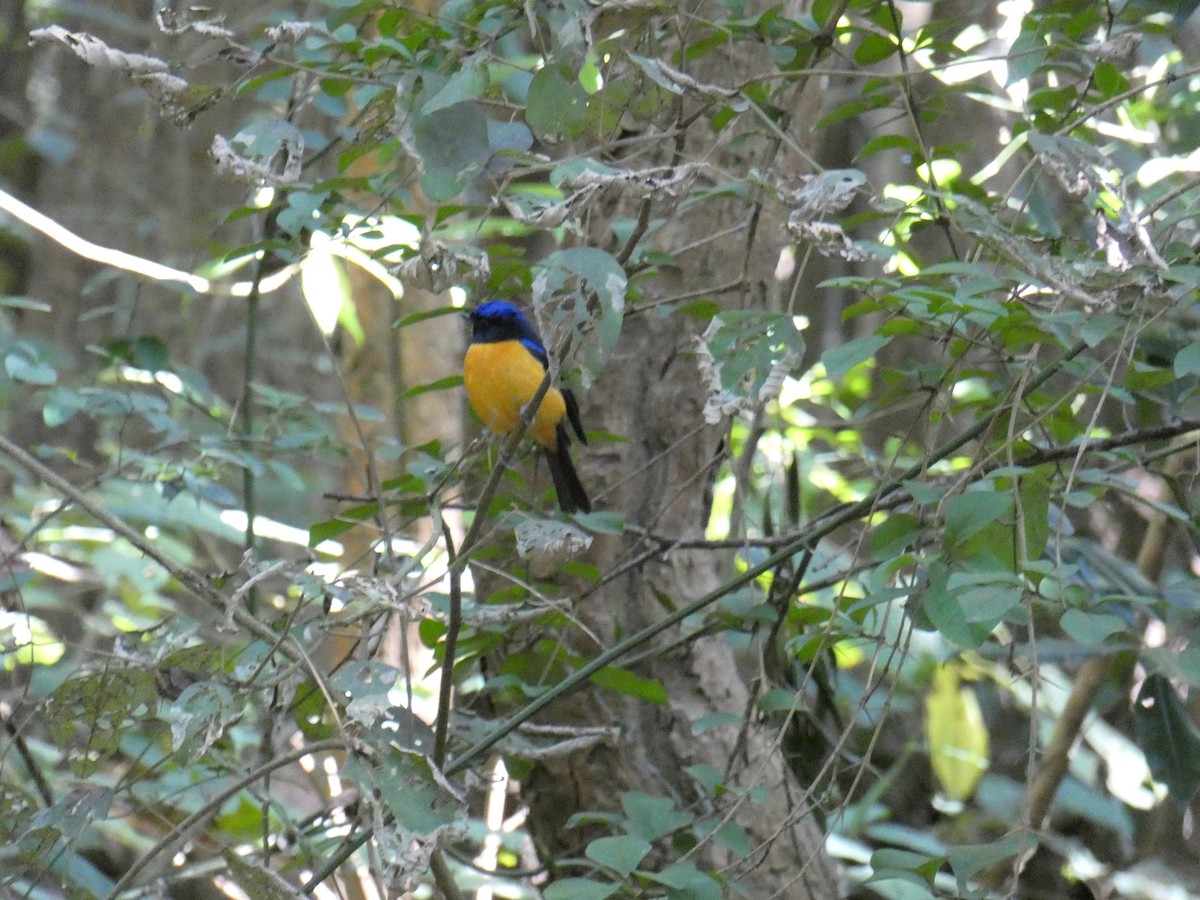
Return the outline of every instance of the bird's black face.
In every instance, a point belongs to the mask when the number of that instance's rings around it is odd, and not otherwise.
[[[505,301],[487,301],[468,314],[472,326],[473,340],[480,343],[488,343],[512,340],[531,342],[540,348],[541,342],[528,319],[516,306]]]

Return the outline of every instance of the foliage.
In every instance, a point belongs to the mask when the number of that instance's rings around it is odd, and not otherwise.
[[[182,309],[229,295],[244,301],[245,392],[230,397],[189,360],[186,338],[129,328],[85,349],[25,330],[46,299],[5,298],[3,402],[8,423],[41,416],[37,447],[0,440],[10,470],[2,620],[7,745],[0,772],[5,890],[25,896],[105,896],[217,877],[262,897],[356,876],[343,863],[359,850],[379,885],[504,883],[513,896],[711,898],[744,889],[735,875],[702,862],[707,846],[743,862],[760,851],[733,812],[763,803],[765,786],[736,783],[717,766],[691,766],[692,798],[626,790],[607,808],[574,811],[579,854],[542,860],[484,819],[468,776],[498,752],[519,777],[545,758],[620,739],[608,730],[564,734],[520,729],[553,702],[589,687],[644,704],[671,705],[671,692],[639,666],[662,633],[684,646],[716,633],[756,660],[751,709],[696,719],[693,731],[767,727],[823,818],[828,844],[859,893],[890,897],[985,892],[1025,868],[1018,892],[1052,892],[1094,878],[1126,896],[1146,889],[1144,834],[1177,833],[1200,783],[1189,691],[1200,684],[1195,463],[1200,377],[1194,213],[1199,70],[1176,43],[1178,23],[1152,3],[999,3],[982,22],[932,6],[906,23],[894,3],[825,0],[791,6],[450,2],[433,9],[365,0],[324,0],[302,21],[281,5],[234,25],[202,8],[158,13],[165,47],[200,39],[219,45],[219,78],[47,19],[33,33],[39,55],[57,47],[142,89],[146,104],[208,144],[216,172],[246,182],[246,203],[225,213],[228,242],[194,273],[144,267],[121,277],[169,285]],[[260,301],[279,272],[299,288],[326,340],[367,341],[349,274],[360,271],[397,295],[401,332],[489,294],[526,298],[568,381],[586,389],[602,381],[622,343],[651,316],[677,320],[708,400],[700,416],[729,437],[706,536],[672,537],[611,508],[567,521],[545,518],[508,441],[498,452],[403,443],[371,427],[396,411],[314,398],[255,372],[254,360],[290,358],[263,335]],[[712,554],[723,579],[703,596],[662,595],[662,617],[586,656],[569,641],[578,618],[526,564],[494,551],[500,534],[528,554],[562,553],[571,576],[600,590],[610,574],[586,562],[594,540],[629,539],[629,555],[688,547]],[[447,678],[440,691],[371,655],[385,624],[401,609]],[[696,233],[704,253],[737,242],[743,264],[731,281],[671,285],[674,272],[693,272]],[[331,636],[354,634],[353,659],[326,672],[310,652]],[[340,469],[362,466],[367,489],[326,512]],[[315,775],[309,760],[335,754],[353,803]],[[467,564],[506,572],[505,589],[475,597]],[[232,136],[205,130],[209,111],[232,108],[243,119]],[[407,306],[406,291],[454,295],[431,313]],[[455,378],[401,386],[407,398],[458,389]],[[468,864],[488,839],[502,844],[489,873]],[[466,497],[480,500],[464,536],[453,516]],[[366,541],[370,560],[348,558],[337,542]],[[783,247],[760,272],[762,246]]]

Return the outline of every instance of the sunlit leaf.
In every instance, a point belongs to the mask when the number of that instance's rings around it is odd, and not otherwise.
[[[948,663],[935,670],[933,687],[925,699],[925,730],[929,748],[931,765],[942,789],[951,799],[962,801],[970,798],[982,775],[988,770],[990,737],[974,692],[971,687],[962,683],[957,664]]]
[[[854,339],[824,352],[821,359],[829,378],[837,379],[856,366],[873,358],[877,352],[891,342],[891,338],[874,334]]]

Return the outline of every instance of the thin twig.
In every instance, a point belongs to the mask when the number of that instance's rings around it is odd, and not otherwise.
[[[443,643],[443,658],[441,674],[439,681],[439,699],[436,718],[433,757],[434,764],[439,770],[444,768],[448,741],[450,707],[452,702],[453,672],[458,636],[462,622],[462,604],[461,569],[454,566],[456,555],[450,530],[443,517],[441,523],[450,563],[449,570],[449,610],[446,633]]]
[[[243,380],[238,431],[242,451],[251,449],[254,439],[255,422],[254,407],[254,380],[256,371],[260,300],[260,289],[268,257],[265,253],[257,255],[245,310],[246,328],[243,352]],[[244,550],[253,555],[258,547],[254,524],[257,506],[255,470],[247,464],[242,471],[242,505],[246,515],[244,538]],[[246,595],[246,606],[253,615],[258,610],[258,591],[251,585]],[[269,240],[273,232],[274,210],[268,210],[263,228],[262,240]]]
[[[40,765],[33,756],[24,738],[13,723],[10,715],[6,715],[3,706],[0,706],[0,718],[3,722],[5,730],[9,735],[29,774],[33,780],[44,805],[48,808],[54,805],[54,797],[52,789],[44,774]]]

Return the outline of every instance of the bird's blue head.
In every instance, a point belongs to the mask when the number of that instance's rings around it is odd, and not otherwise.
[[[482,303],[467,315],[472,325],[473,341],[477,343],[490,343],[513,340],[520,341],[537,356],[544,360],[546,351],[530,321],[520,309],[510,302],[499,300],[492,300]]]

